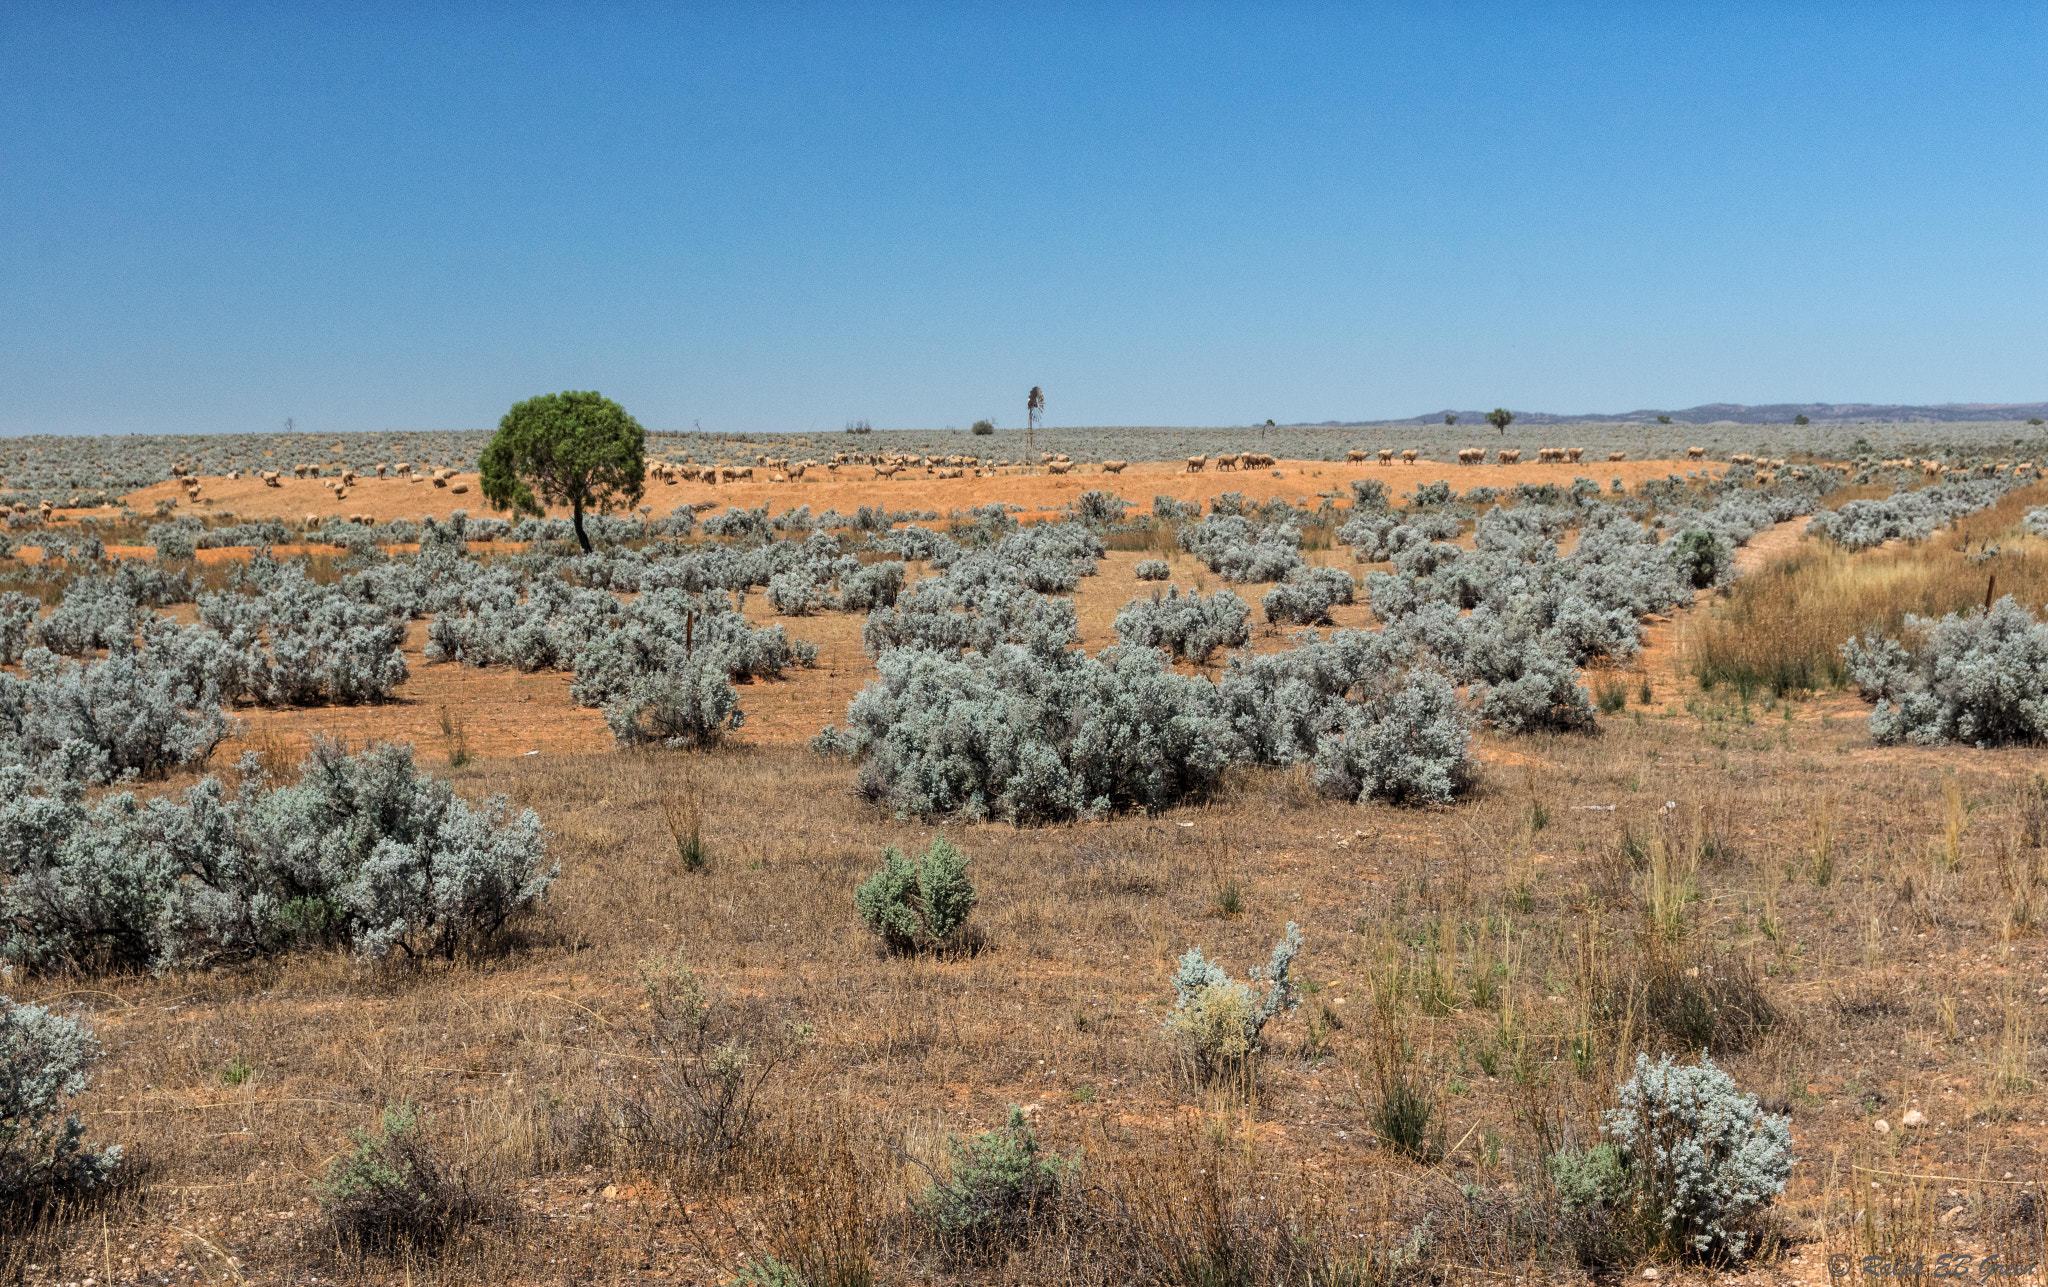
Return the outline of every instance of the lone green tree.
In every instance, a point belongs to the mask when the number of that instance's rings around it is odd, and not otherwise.
[[[534,397],[511,407],[480,457],[481,489],[493,507],[536,517],[544,515],[546,504],[569,505],[578,543],[586,553],[593,548],[583,523],[586,510],[604,511],[638,503],[645,488],[645,429],[618,404],[595,391],[568,391]]]
[[[1505,430],[1514,419],[1514,414],[1505,408],[1498,407],[1486,414],[1486,421],[1504,435]]]

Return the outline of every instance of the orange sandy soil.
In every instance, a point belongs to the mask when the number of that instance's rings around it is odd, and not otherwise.
[[[1012,468],[992,477],[941,480],[921,474],[880,481],[869,467],[845,467],[835,476],[820,468],[791,483],[766,482],[649,484],[643,502],[660,515],[683,503],[752,507],[766,503],[775,514],[802,505],[850,513],[863,504],[939,512],[997,502],[1057,509],[1090,489],[1109,490],[1147,508],[1154,493],[1196,502],[1230,490],[1259,501],[1276,496],[1290,499],[1333,491],[1347,496],[1351,478],[1380,478],[1397,495],[1441,478],[1462,491],[1483,485],[1509,489],[1519,482],[1569,484],[1576,477],[1592,477],[1604,487],[1617,476],[1628,486],[1680,471],[1728,468],[1711,461],[1654,460],[1606,463],[1457,466],[1430,462],[1389,466],[1282,460],[1274,470],[1186,473],[1183,465],[1165,462],[1136,462],[1119,475],[1103,474],[1097,466],[1079,466],[1084,472],[1058,476]],[[286,479],[274,489],[253,478],[202,477],[200,504],[186,502],[182,485],[168,480],[125,496],[125,503],[147,515],[160,499],[173,499],[191,513],[227,512],[239,519],[277,518],[286,521],[361,513],[382,521],[431,515],[441,519],[458,508],[477,516],[492,513],[474,474],[463,474],[446,489],[397,479],[362,479],[340,501],[317,479]],[[63,511],[66,516],[113,515],[114,509]]]

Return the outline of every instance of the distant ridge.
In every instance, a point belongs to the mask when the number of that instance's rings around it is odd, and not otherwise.
[[[1514,410],[1516,422],[1529,424],[1657,422],[1659,416],[1669,416],[1674,424],[1789,424],[1802,413],[1812,422],[1836,424],[1866,421],[1875,424],[2008,421],[2023,421],[2036,417],[2048,418],[2048,402],[2014,404],[1958,403],[1931,405],[1852,404],[1706,404],[1682,410],[1639,410],[1616,414],[1559,414]],[[1484,425],[1485,411],[1448,409],[1398,420],[1319,422],[1332,427],[1359,425],[1441,425],[1446,414],[1457,414],[1460,426]]]

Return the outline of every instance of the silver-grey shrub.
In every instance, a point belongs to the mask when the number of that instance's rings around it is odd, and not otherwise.
[[[34,640],[41,607],[37,599],[17,591],[0,592],[0,664],[16,664]]]
[[[1741,1092],[1729,1076],[1704,1057],[1697,1066],[1678,1065],[1667,1055],[1655,1063],[1639,1054],[1631,1078],[1617,1089],[1617,1107],[1604,1114],[1603,1131],[1617,1145],[1624,1172],[1632,1180],[1640,1215],[1653,1222],[1676,1248],[1694,1256],[1739,1259],[1748,1251],[1761,1213],[1783,1192],[1796,1160],[1788,1119],[1762,1112],[1755,1096]]]
[[[1879,500],[1853,500],[1832,511],[1823,510],[1810,523],[1808,528],[1849,549],[1866,549],[1892,539],[1920,540],[1959,518],[1994,504],[2017,483],[2009,478],[1964,480],[1898,492]]]
[[[1202,664],[1218,649],[1240,647],[1250,639],[1249,608],[1237,595],[1225,590],[1205,597],[1198,593],[1181,594],[1177,585],[1164,595],[1130,600],[1116,618],[1115,627],[1121,644],[1165,649],[1176,659]]]
[[[134,598],[107,578],[94,577],[73,582],[60,602],[40,624],[35,634],[39,642],[51,651],[74,657],[86,656],[98,650],[131,651],[141,623],[142,607]]]
[[[1355,583],[1350,574],[1341,569],[1303,565],[1288,574],[1287,580],[1267,593],[1262,600],[1264,615],[1269,623],[1312,626],[1331,624],[1333,607],[1352,603],[1355,598]]]
[[[1215,573],[1233,582],[1279,581],[1303,562],[1298,549],[1301,539],[1298,529],[1286,525],[1258,526],[1238,513],[1213,514],[1199,522],[1182,528],[1179,539],[1182,547]]]
[[[1318,740],[1311,778],[1323,793],[1362,803],[1373,798],[1404,804],[1447,804],[1468,789],[1476,777],[1476,763],[1471,753],[1472,719],[1448,679],[1428,671],[1413,671],[1394,686],[1363,703],[1341,707],[1339,724]]]
[[[1166,561],[1155,558],[1139,560],[1134,569],[1134,576],[1138,581],[1167,581],[1171,575],[1171,569]]]
[[[1199,1083],[1245,1078],[1260,1050],[1259,1040],[1267,1024],[1281,1013],[1293,1011],[1299,1005],[1299,994],[1290,972],[1303,943],[1297,924],[1289,922],[1266,967],[1250,967],[1245,981],[1233,980],[1221,966],[1206,958],[1199,947],[1191,947],[1179,961],[1172,980],[1176,996],[1174,1011],[1163,1023],[1179,1047],[1183,1063],[1191,1078]]]
[[[217,694],[195,685],[189,677],[154,653],[126,653],[87,663],[71,662],[38,647],[24,654],[21,678],[0,673],[0,761],[37,763],[69,747],[70,761],[83,772],[89,764],[95,781],[126,773],[154,776],[203,759],[232,731],[233,721],[222,712]]]
[[[713,745],[741,726],[744,718],[735,689],[728,680],[728,666],[713,647],[692,654],[680,665],[635,678],[602,705],[606,721],[620,746],[636,746],[656,742],[672,747],[703,747]]]
[[[2048,740],[2048,626],[2010,596],[2003,596],[1989,610],[1947,615],[1937,621],[1909,614],[1905,624],[1910,645],[1889,637],[1851,638],[1840,649],[1853,681],[1875,704],[1869,723],[1874,738],[1881,744],[1963,742],[1981,747]]]
[[[1022,822],[1056,821],[1128,808],[1163,808],[1207,794],[1240,751],[1210,683],[1173,673],[1160,652],[1142,648],[1109,648],[1099,659],[1068,652],[1050,654],[1000,643],[987,652],[962,655],[921,648],[892,648],[877,657],[879,676],[853,698],[845,730],[827,729],[819,742],[859,758],[858,791],[902,815],[928,816],[952,813]]]
[[[404,616],[355,598],[338,587],[319,585],[294,565],[261,595],[216,594],[204,596],[199,604],[201,622],[221,635],[231,657],[231,672],[222,683],[226,695],[273,706],[387,701],[410,674],[402,652],[406,629]]]
[[[766,596],[772,609],[779,615],[792,616],[810,615],[824,606],[825,593],[808,572],[799,570],[774,574],[766,586]]]
[[[367,955],[450,956],[491,939],[511,916],[543,898],[558,869],[546,863],[546,838],[531,810],[513,817],[502,797],[473,806],[444,783],[415,770],[410,747],[384,745],[354,755],[318,741],[294,783],[273,786],[255,773],[233,797],[211,776],[176,798],[117,794],[87,803],[75,778],[36,775],[19,766],[0,769],[0,944],[10,959],[101,967],[159,969],[179,963],[267,954],[306,944],[341,943]]]
[[[123,1152],[119,1145],[97,1148],[86,1146],[84,1124],[67,1106],[89,1086],[90,1072],[101,1051],[96,1040],[85,1026],[36,1005],[17,1005],[8,997],[0,994],[0,1207],[38,1192],[62,1188],[90,1188],[111,1177],[121,1164]]]

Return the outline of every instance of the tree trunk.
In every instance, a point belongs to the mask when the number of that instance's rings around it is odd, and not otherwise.
[[[592,553],[593,547],[584,527],[584,511],[581,499],[572,501],[572,518],[575,534],[583,553]]]

